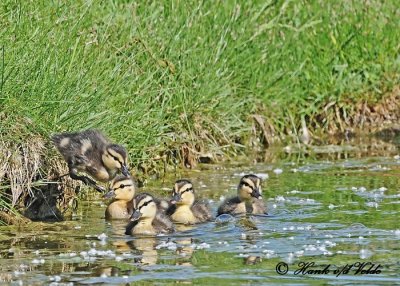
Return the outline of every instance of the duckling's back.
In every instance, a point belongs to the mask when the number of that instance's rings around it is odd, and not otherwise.
[[[199,199],[199,201],[195,201],[191,209],[195,217],[197,218],[198,222],[204,222],[209,221],[212,219],[212,215],[209,208],[208,203],[207,205],[204,201],[200,201]]]
[[[237,197],[233,197],[233,198],[228,199],[221,204],[218,209],[217,214],[217,215],[226,214],[232,214],[232,215],[244,213],[259,214],[267,214],[267,210],[265,204],[265,202],[261,199],[252,199],[250,205],[248,206]]]
[[[157,233],[171,233],[175,231],[174,225],[170,218],[165,215],[162,211],[157,211],[156,217],[154,219],[152,224]]]
[[[217,215],[226,214],[234,214],[239,211],[238,210],[238,209],[242,203],[238,197],[232,197],[234,198],[226,199],[219,207],[217,213]]]
[[[88,157],[95,161],[97,160],[101,160],[101,155],[103,150],[108,142],[108,141],[101,132],[96,130],[90,129],[81,132],[67,133],[56,134],[51,137],[53,142],[66,161],[78,165],[87,163]]]

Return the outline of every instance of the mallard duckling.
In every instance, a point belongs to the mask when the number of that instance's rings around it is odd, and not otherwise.
[[[136,188],[135,183],[131,177],[119,176],[115,177],[110,187],[110,191],[103,197],[108,198],[112,198],[115,200],[109,204],[105,212],[106,219],[129,219],[133,212],[133,199],[135,194]]]
[[[200,201],[195,200],[195,197],[193,185],[189,180],[183,179],[181,180],[177,180],[174,185],[172,203],[166,212],[171,218],[174,222],[186,224],[194,224],[204,222],[211,220],[212,216],[210,211],[207,205]]]
[[[107,182],[114,178],[118,171],[121,171],[125,176],[129,176],[129,172],[127,166],[127,153],[124,147],[120,145],[110,143],[108,139],[98,130],[86,130],[81,132],[56,134],[52,136],[52,140],[58,150],[64,158],[68,165],[69,169],[69,174],[72,179],[79,180],[101,192],[106,190],[102,187],[98,186],[94,180],[86,176],[77,174],[80,171],[88,174],[95,179],[102,182]]]
[[[255,175],[250,174],[242,177],[238,186],[238,196],[228,199],[223,202],[218,209],[218,215],[225,214],[232,214],[232,215],[248,213],[251,214],[266,214],[266,209],[261,193],[261,179]]]
[[[153,235],[161,233],[170,233],[174,231],[174,226],[170,219],[166,216],[159,210],[157,206],[158,202],[154,197],[147,193],[141,193],[136,195],[133,201],[134,207],[134,211],[131,217],[131,221],[126,228],[126,234],[135,235],[140,234],[144,234]]]

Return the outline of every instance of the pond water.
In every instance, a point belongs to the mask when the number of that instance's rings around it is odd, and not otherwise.
[[[269,215],[240,218],[221,224],[212,222],[192,227],[180,226],[178,232],[168,236],[146,237],[133,237],[124,235],[125,222],[108,222],[104,220],[105,202],[100,199],[89,200],[82,202],[72,220],[59,223],[31,223],[27,228],[2,227],[0,234],[0,285],[127,285],[137,282],[162,285],[180,283],[241,285],[246,284],[290,285],[329,284],[339,285],[358,284],[386,285],[400,284],[400,157],[391,155],[386,157],[351,158],[335,160],[324,158],[317,159],[287,158],[275,163],[205,165],[198,171],[182,172],[178,177],[186,177],[193,181],[199,197],[209,199],[214,213],[222,198],[235,194],[240,177],[244,174],[257,173],[263,178],[263,195],[267,203]],[[175,178],[169,178],[165,182],[157,181],[146,186],[145,191],[165,194],[165,188],[171,189]],[[301,271],[302,265],[309,265]]]

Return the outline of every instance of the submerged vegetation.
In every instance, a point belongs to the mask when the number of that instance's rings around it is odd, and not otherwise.
[[[101,129],[115,141],[124,144],[129,150],[132,165],[147,173],[180,162],[191,168],[199,157],[206,159],[220,154],[233,155],[258,142],[261,147],[283,140],[298,140],[301,130],[309,130],[313,137],[363,128],[384,127],[400,119],[400,25],[397,1],[208,1],[177,1],[155,2],[107,1],[101,5],[94,1],[75,1],[67,3],[56,1],[26,1],[4,0],[0,5],[0,157],[1,200],[15,205],[24,190],[32,190],[32,184],[38,180],[51,180],[47,174],[55,169],[61,175],[63,166],[57,166],[57,156],[48,139],[51,133],[96,127]],[[7,186],[11,186],[13,198],[5,199]],[[20,158],[16,166],[14,154]]]

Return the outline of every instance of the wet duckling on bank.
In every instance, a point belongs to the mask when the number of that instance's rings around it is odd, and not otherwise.
[[[170,207],[167,209],[166,214],[171,217],[172,221],[177,223],[190,224],[202,223],[203,222],[210,221],[212,217],[211,213],[207,205],[201,201],[195,200],[195,197],[193,185],[189,180],[184,179],[180,180],[176,180],[173,191],[173,196]]]
[[[161,233],[169,233],[174,232],[174,227],[172,221],[158,209],[158,202],[154,197],[147,193],[141,193],[136,195],[133,201],[134,211],[131,217],[131,221],[126,228],[126,234],[132,235],[145,234],[149,235],[153,235]]]
[[[235,197],[226,200],[222,203],[218,209],[218,215],[225,214],[229,214],[233,215],[240,214],[266,214],[266,207],[261,194],[261,180],[258,176],[251,174],[242,177],[239,184],[237,189],[238,195]]]
[[[88,174],[96,180],[103,182],[107,182],[113,179],[120,170],[125,176],[129,176],[129,172],[127,166],[127,152],[121,145],[110,143],[108,139],[98,130],[89,129],[81,132],[56,134],[51,137],[52,141],[67,163],[69,168],[69,174],[72,179],[79,180],[101,192],[106,190],[102,187],[97,185],[94,180],[86,176],[77,174],[83,172]]]
[[[131,177],[126,177],[119,174],[112,182],[110,187],[110,191],[103,197],[108,198],[112,198],[115,200],[109,204],[105,212],[106,219],[129,219],[133,212],[133,200],[136,190],[136,185],[134,181]]]

